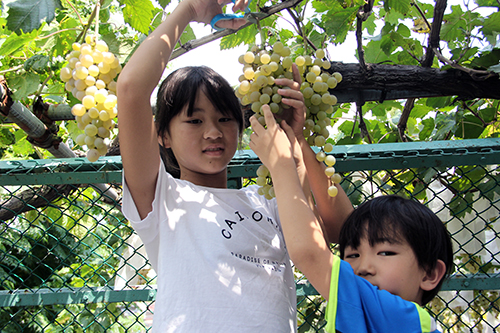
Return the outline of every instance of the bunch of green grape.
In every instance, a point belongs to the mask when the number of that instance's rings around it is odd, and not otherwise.
[[[78,128],[84,132],[76,136],[75,141],[80,146],[88,148],[86,157],[91,163],[107,153],[111,131],[115,126],[114,120],[117,116],[116,77],[122,69],[117,57],[110,52],[106,43],[91,36],[86,36],[85,44],[73,43],[73,51],[66,56],[67,65],[61,69],[60,78],[65,84],[65,89],[73,95],[80,103],[74,104],[71,110],[77,122]]]
[[[333,150],[333,145],[325,142],[330,133],[327,127],[331,125],[331,119],[337,99],[335,95],[330,94],[330,89],[334,89],[342,79],[342,75],[337,72],[331,74],[326,71],[331,67],[331,63],[325,58],[326,54],[323,49],[316,50],[313,55],[304,55],[292,56],[290,48],[278,41],[273,45],[271,51],[254,46],[247,52],[239,57],[239,61],[243,66],[243,73],[239,78],[239,84],[235,92],[243,105],[249,105],[261,124],[265,124],[261,105],[268,105],[277,118],[290,107],[281,102],[281,96],[276,91],[282,87],[275,84],[275,79],[280,78],[293,79],[292,66],[295,62],[302,78],[301,90],[303,94],[307,111],[304,133],[306,139],[310,146],[318,146],[320,150],[315,157],[320,161],[325,163],[327,167],[324,173],[331,179],[332,183],[328,191],[330,196],[335,197],[338,189],[333,185],[340,182],[341,176],[334,170],[335,156],[326,154]],[[274,191],[272,187],[272,180],[266,167],[262,165],[257,172],[257,183],[260,187],[259,193],[269,199],[274,198]]]

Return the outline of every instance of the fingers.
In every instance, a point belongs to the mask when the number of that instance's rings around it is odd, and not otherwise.
[[[247,23],[246,19],[242,18],[233,18],[235,19],[227,20],[221,20],[216,23],[217,27],[221,28],[222,29],[232,29],[234,30],[239,28]]]
[[[262,106],[262,109],[264,113],[264,116],[267,128],[269,129],[273,129],[278,126],[277,125],[276,121],[273,114],[270,109],[269,105],[266,104]]]
[[[296,83],[298,83],[299,88],[299,90],[302,83],[302,78],[299,71],[298,66],[294,63],[292,66],[293,78]]]
[[[249,0],[237,0],[233,3],[235,3],[233,7],[233,12],[239,11],[237,10],[243,11],[247,8],[250,2]]]

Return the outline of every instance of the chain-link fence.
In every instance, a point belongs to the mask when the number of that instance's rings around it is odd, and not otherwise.
[[[93,164],[83,158],[0,162],[0,332],[143,332],[150,330],[156,292],[154,271],[150,270],[143,245],[121,213],[121,161],[119,157],[106,157]],[[500,140],[494,139],[348,146],[337,146],[334,154],[338,161],[336,168],[344,177],[342,184],[355,206],[373,196],[392,193],[421,200],[437,213],[453,236],[456,268],[451,279],[445,282],[443,290],[429,307],[445,332],[495,332],[499,326],[500,288],[499,263],[496,258],[500,247],[499,231],[500,157]],[[299,332],[322,332],[324,325],[324,301],[300,274],[296,271]],[[229,169],[229,183],[231,187],[245,186],[254,176],[260,162],[251,152],[245,151],[234,157]]]

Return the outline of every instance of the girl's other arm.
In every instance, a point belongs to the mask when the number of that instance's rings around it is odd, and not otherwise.
[[[325,165],[316,159],[316,154],[309,145],[304,137],[303,132],[306,115],[306,111],[303,101],[303,97],[300,91],[301,77],[295,64],[294,63],[293,72],[294,81],[286,79],[277,79],[276,84],[287,86],[292,89],[282,89],[278,92],[283,96],[282,102],[292,107],[291,108],[292,112],[287,115],[286,121],[292,128],[297,141],[301,149],[303,161],[314,197],[314,203],[316,211],[321,219],[328,241],[333,242],[337,242],[341,227],[346,219],[353,209],[352,205],[347,196],[340,185],[336,184],[338,191],[336,198],[328,196],[328,187],[332,184],[329,178],[324,174]]]
[[[303,157],[315,202],[318,212],[322,219],[328,241],[337,243],[341,228],[344,222],[353,210],[353,207],[345,192],[339,184],[335,184],[338,190],[337,197],[331,197],[328,193],[328,188],[332,183],[330,179],[325,175],[324,171],[326,167],[323,163],[318,161],[315,153],[302,135],[302,137],[297,139],[302,150]]]
[[[262,126],[255,117],[251,117],[252,131],[250,146],[271,173],[275,190],[280,219],[288,251],[292,260],[297,267],[308,279],[323,297],[327,299],[329,295],[331,271],[333,260],[333,256],[325,239],[320,223],[310,206],[307,197],[304,193],[302,186],[307,190],[308,186],[307,176],[303,185],[297,172],[292,145],[295,140],[292,129],[283,121],[282,126],[287,130],[286,134],[276,123],[268,105],[263,106],[267,129]]]

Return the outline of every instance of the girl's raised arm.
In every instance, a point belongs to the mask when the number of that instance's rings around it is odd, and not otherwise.
[[[126,182],[141,217],[144,218],[151,210],[159,167],[160,157],[157,134],[153,118],[150,97],[159,82],[176,44],[187,25],[192,21],[197,22],[209,23],[214,16],[222,12],[221,7],[231,1],[221,0],[190,0],[183,0],[174,10],[161,25],[146,38],[132,56],[119,76],[117,86],[118,108],[118,119],[120,146],[124,173]],[[218,26],[236,28],[246,22],[241,20],[222,21]],[[232,10],[244,8],[249,3],[245,0],[238,0]]]

